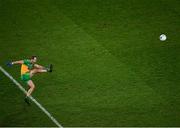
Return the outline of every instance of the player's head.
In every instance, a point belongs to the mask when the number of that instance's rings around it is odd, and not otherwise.
[[[37,56],[31,56],[30,60],[31,60],[32,63],[36,63],[37,61]]]

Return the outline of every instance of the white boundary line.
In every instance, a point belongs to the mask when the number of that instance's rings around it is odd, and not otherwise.
[[[37,100],[36,102],[36,98],[35,100],[31,95],[30,98],[43,112],[55,123],[58,127],[63,128],[59,122],[44,108]],[[13,82],[17,85],[15,86],[18,86],[21,91],[26,94],[27,92],[21,85],[21,84],[16,81],[7,71],[0,66],[0,70]]]

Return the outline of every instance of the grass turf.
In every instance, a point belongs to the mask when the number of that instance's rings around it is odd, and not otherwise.
[[[180,88],[179,84],[180,58],[178,55],[180,49],[178,33],[180,32],[180,13],[179,0],[153,0],[149,1],[141,0],[76,0],[25,0],[0,0],[0,45],[1,65],[19,81],[19,67],[8,68],[3,64],[8,60],[22,59],[32,55],[37,55],[39,58],[39,63],[45,65],[51,63],[55,66],[53,74],[42,74],[33,78],[36,85],[36,91],[32,94],[36,98],[58,119],[63,126],[180,126],[180,107],[179,94]],[[34,104],[28,108],[23,101],[23,95],[13,84],[13,83],[0,72],[0,104],[0,126],[55,126]],[[158,36],[162,33],[167,34],[168,40],[165,42],[160,42]]]

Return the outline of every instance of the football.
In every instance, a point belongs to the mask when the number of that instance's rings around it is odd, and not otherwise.
[[[168,37],[164,34],[161,34],[159,38],[160,38],[161,41],[165,41],[167,38]]]

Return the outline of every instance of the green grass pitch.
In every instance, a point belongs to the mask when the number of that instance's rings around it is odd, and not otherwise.
[[[16,66],[9,68],[5,66],[5,62],[9,60],[14,60],[23,59],[33,55],[38,55],[38,64],[47,65],[51,63],[55,66],[52,74],[42,74],[32,77],[37,89],[32,95],[64,126],[166,126],[180,126],[180,43],[180,0],[75,0],[0,0],[0,65],[8,71],[14,78],[20,82],[20,66]],[[23,101],[24,97],[23,93],[0,71],[0,126],[55,126],[43,112],[33,103],[29,108]],[[159,35],[163,33],[167,35],[167,39],[164,43],[159,40]],[[26,89],[28,87],[21,82]]]

